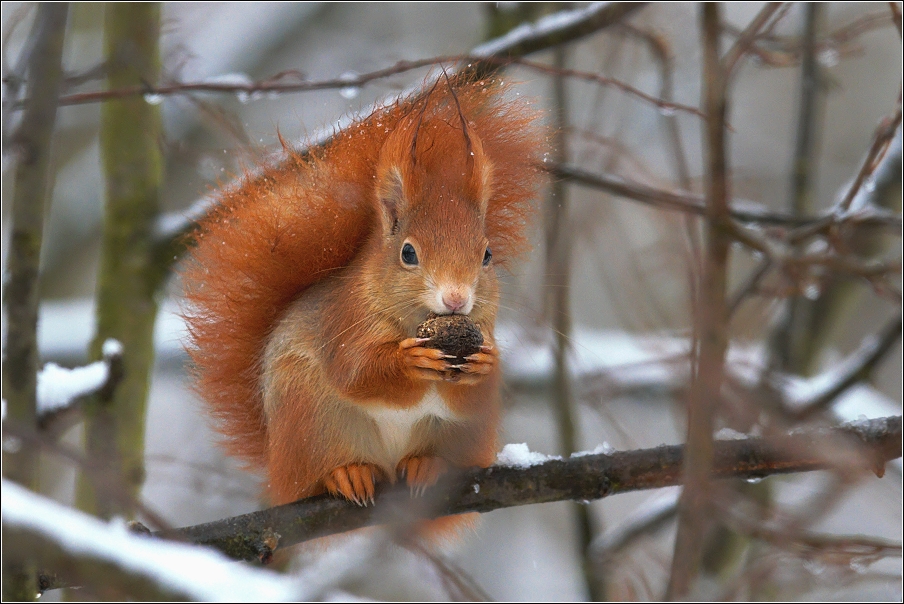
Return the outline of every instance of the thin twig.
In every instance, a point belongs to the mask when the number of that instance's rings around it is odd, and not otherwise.
[[[853,386],[869,378],[875,369],[902,336],[902,318],[900,314],[882,328],[879,332],[864,339],[858,348],[843,362],[828,371],[833,377],[832,381],[805,401],[798,402],[796,409],[791,412],[796,420],[805,420],[826,409],[841,395]]]
[[[750,274],[745,282],[740,286],[735,294],[731,299],[729,303],[729,315],[733,316],[741,305],[757,288],[771,268],[773,263],[771,257],[765,256],[761,261],[755,270]]]
[[[566,179],[581,185],[605,191],[614,195],[669,210],[684,212],[700,216],[706,216],[706,209],[703,196],[687,193],[664,190],[614,176],[592,173],[575,166],[548,164],[540,166],[558,178]],[[865,212],[850,212],[843,215],[838,215],[834,213],[823,216],[795,216],[779,212],[731,209],[729,215],[733,220],[746,223],[806,229],[814,229],[817,233],[833,225],[841,225],[863,227],[884,227],[900,233],[902,229],[902,219],[900,215],[873,209]]]
[[[457,601],[488,602],[492,599],[480,586],[477,582],[460,568],[439,554],[426,547],[417,540],[410,539],[403,543],[405,547],[429,560],[439,573],[449,593],[450,599]]]
[[[833,64],[842,58],[863,52],[863,47],[855,44],[858,37],[870,31],[892,24],[896,25],[894,18],[890,19],[887,12],[877,12],[864,15],[824,36],[818,42],[815,47],[817,55],[825,58],[827,65]],[[757,37],[757,41],[749,47],[749,52],[755,55],[762,64],[772,67],[791,67],[799,62],[803,53],[799,37],[791,37],[761,34]],[[726,32],[735,36],[740,36],[740,30],[726,23],[724,28]],[[890,3],[894,16],[895,3]]]
[[[654,59],[659,63],[661,83],[659,97],[668,102],[673,102],[673,75],[674,67],[670,49],[663,37],[624,23],[622,29],[646,42]],[[702,266],[701,253],[701,244],[695,222],[691,216],[684,216],[682,220],[687,248],[685,253],[687,258],[686,267],[688,283],[689,309],[696,307],[696,295],[699,285],[698,269]],[[662,119],[665,123],[671,150],[670,156],[674,158],[676,175],[681,189],[687,192],[692,192],[692,184],[678,118],[674,112],[661,111]],[[697,342],[692,340],[691,349],[696,350]]]
[[[558,67],[517,57],[482,57],[474,55],[450,55],[412,61],[399,61],[393,66],[361,74],[321,80],[304,80],[296,82],[286,82],[287,74],[300,75],[297,71],[283,72],[264,80],[245,83],[218,82],[215,78],[204,82],[185,82],[152,87],[148,86],[130,87],[101,91],[77,93],[60,97],[60,106],[83,105],[137,96],[155,99],[163,97],[204,93],[239,94],[248,99],[267,98],[275,95],[333,89],[360,88],[374,81],[428,66],[441,66],[445,64],[472,64],[482,62],[497,68],[515,65],[548,75],[567,77],[616,88],[670,114],[681,112],[703,117],[702,113],[698,108],[654,96],[620,80],[585,71]],[[21,104],[13,108],[20,108]]]
[[[478,46],[467,56],[444,56],[414,61],[401,61],[390,67],[359,75],[318,81],[282,82],[290,76],[301,78],[300,72],[292,70],[284,71],[264,81],[248,83],[201,82],[176,84],[164,86],[144,86],[70,95],[60,99],[62,105],[91,103],[110,99],[141,95],[163,96],[196,92],[220,92],[264,95],[279,92],[296,92],[361,86],[372,81],[427,66],[449,63],[472,62],[465,68],[470,70],[493,69],[515,62],[538,70],[549,70],[549,66],[538,63],[522,61],[519,57],[552,47],[572,42],[619,22],[627,16],[642,7],[644,3],[624,3],[598,2],[586,7],[571,11],[562,11],[531,24],[525,24],[501,37]],[[571,75],[597,81],[606,85],[614,85],[657,104],[662,102],[626,84],[594,74],[574,71]],[[666,104],[667,109],[695,112],[695,108]]]
[[[805,215],[812,210],[812,181],[815,170],[814,161],[814,152],[816,144],[819,92],[819,74],[815,48],[820,9],[819,3],[805,5],[805,21],[803,41],[803,56],[800,79],[800,98],[798,110],[796,143],[792,165],[791,201],[788,205],[794,215]]]
[[[875,133],[873,142],[861,167],[848,192],[838,206],[839,211],[844,212],[848,211],[855,197],[860,190],[867,178],[871,176],[880,163],[902,121],[902,111],[900,106],[893,115],[882,120]]]
[[[741,33],[732,48],[727,52],[724,60],[725,72],[729,77],[732,73],[738,60],[746,53],[758,35],[762,33],[761,31],[773,15],[781,8],[784,3],[780,2],[771,2],[762,8],[760,11]],[[777,20],[772,23],[773,27]]]
[[[617,555],[625,550],[642,537],[655,533],[674,519],[677,514],[677,497],[670,497],[646,510],[638,512],[636,516],[629,519],[623,525],[616,528],[595,541],[593,545],[593,555],[599,565],[604,568],[606,564],[611,562]]]

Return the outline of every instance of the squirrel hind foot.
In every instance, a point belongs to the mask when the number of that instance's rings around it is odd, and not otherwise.
[[[402,459],[397,466],[397,471],[400,477],[404,477],[412,495],[421,496],[427,488],[433,486],[441,476],[449,470],[449,465],[443,458],[432,456],[410,456]]]
[[[375,465],[367,463],[356,463],[336,468],[324,479],[324,483],[329,493],[336,497],[341,496],[363,507],[374,503],[375,483],[381,472]]]

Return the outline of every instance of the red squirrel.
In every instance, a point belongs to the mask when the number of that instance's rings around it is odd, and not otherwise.
[[[328,144],[301,153],[285,145],[286,160],[253,173],[219,192],[216,207],[200,222],[182,278],[188,304],[189,349],[198,390],[216,420],[229,452],[252,468],[266,471],[268,497],[277,505],[328,491],[362,505],[372,502],[376,483],[403,479],[415,491],[431,485],[449,467],[489,466],[495,459],[500,412],[500,369],[493,331],[500,298],[496,271],[526,251],[526,223],[541,176],[538,167],[545,141],[536,110],[492,80],[449,82],[426,93],[400,100],[336,133]],[[416,328],[431,313],[468,315],[481,328],[485,345],[452,372],[449,356],[414,337]]]

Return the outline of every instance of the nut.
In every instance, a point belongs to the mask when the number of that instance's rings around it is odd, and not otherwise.
[[[431,312],[425,321],[417,327],[416,338],[430,338],[424,345],[425,347],[437,349],[456,357],[451,363],[458,364],[467,362],[465,357],[479,352],[484,340],[479,325],[475,324],[470,318],[464,315],[437,315]]]

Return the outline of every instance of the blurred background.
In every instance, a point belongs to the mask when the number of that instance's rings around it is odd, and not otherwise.
[[[499,327],[506,378],[503,443],[527,443],[532,451],[564,455],[605,445],[621,450],[684,442],[693,296],[703,241],[700,221],[689,214],[641,203],[561,174],[538,201],[534,252],[506,278]],[[844,197],[864,161],[880,122],[900,108],[902,67],[899,3],[830,3],[808,12],[802,4],[785,4],[773,16],[774,24],[737,63],[727,92],[730,179],[734,208],[821,217]],[[684,108],[701,106],[700,5],[666,3],[639,7],[619,23],[572,43],[528,57],[553,69],[509,65],[500,76],[547,110],[557,148],[550,154],[556,165],[671,192],[704,194],[703,118]],[[522,22],[584,4],[458,3],[311,3],[163,3],[161,36],[162,84],[197,82],[251,83],[292,71],[283,81],[349,79],[402,61],[464,54]],[[898,259],[881,280],[822,268],[797,275],[763,266],[763,254],[740,244],[732,246],[728,289],[733,303],[725,407],[717,427],[728,432],[763,433],[775,426],[764,392],[803,400],[900,312],[900,218],[897,231],[837,236],[864,259]],[[493,600],[581,600],[602,594],[611,599],[661,599],[671,562],[677,488],[621,495],[585,505],[565,501],[485,513],[473,532],[444,555]],[[163,211],[186,216],[193,203],[278,147],[278,135],[302,145],[346,120],[421,84],[433,68],[425,66],[354,86],[295,93],[190,93],[144,97],[162,110]],[[187,376],[178,278],[173,276],[159,292],[154,362],[146,420],[144,504],[177,527],[260,509],[259,481],[223,455]],[[96,328],[94,312],[103,218],[104,183],[98,135],[101,103],[61,106],[51,151],[54,182],[41,255],[40,360],[72,367],[86,363]],[[711,540],[697,597],[727,599],[901,599],[900,554],[867,556],[778,544],[726,521],[720,536]],[[899,461],[881,480],[869,475],[840,481],[830,472],[786,476],[735,485],[734,510],[755,501],[779,527],[781,519],[807,517],[804,529],[820,534],[901,542],[902,485]],[[899,336],[869,374],[808,420],[820,424],[901,414],[901,348]],[[103,89],[103,4],[72,3],[64,49],[65,95]],[[448,599],[442,580],[429,563],[402,549],[342,590],[355,595],[393,600]],[[900,125],[879,173],[862,187],[870,203],[901,213]],[[2,4],[5,73],[9,72],[27,39],[35,9],[23,2]],[[41,490],[66,504],[74,501],[76,469],[48,455],[41,468]],[[723,5],[723,49],[728,49],[763,8],[758,2]],[[793,178],[804,114],[811,125],[805,204],[797,205]],[[3,153],[3,254],[6,267],[13,162]],[[764,239],[783,240],[785,226],[749,224]],[[76,424],[61,438],[81,447],[82,429]],[[802,80],[813,84],[807,112],[802,112]],[[4,109],[4,138],[17,118]],[[814,500],[831,502],[810,514]],[[815,42],[804,42],[810,24]]]

